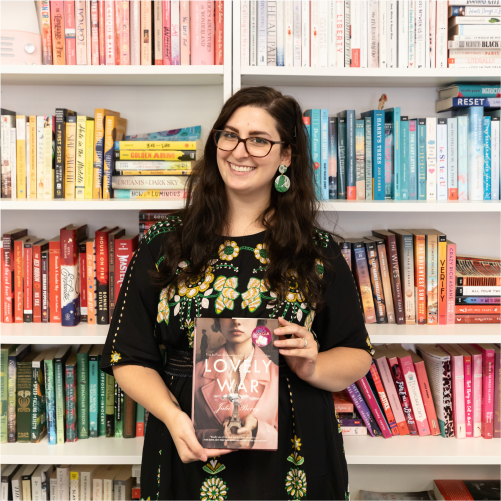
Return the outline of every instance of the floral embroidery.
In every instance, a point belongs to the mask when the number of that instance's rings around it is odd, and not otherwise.
[[[252,277],[249,281],[247,287],[247,291],[241,295],[243,300],[242,305],[242,309],[248,308],[250,312],[254,312],[261,304],[263,299],[272,300],[277,297],[276,293],[271,291],[268,296],[264,294],[269,290],[269,286],[268,282],[263,279],[259,279]]]
[[[293,439],[291,439],[291,441],[293,444],[294,450],[295,448],[298,452],[300,450],[301,444],[301,439],[299,438],[295,435]]]
[[[322,278],[324,273],[324,266],[323,262],[319,259],[315,259],[315,269],[319,276]]]
[[[306,494],[306,488],[307,484],[306,479],[306,475],[304,471],[299,469],[291,469],[287,475],[286,480],[286,487],[287,493],[291,495],[295,500],[303,498]]]
[[[315,311],[313,309],[308,315],[306,318],[304,326],[306,328],[310,331],[311,331],[312,326],[315,315]]]
[[[116,351],[112,351],[111,354],[111,363],[115,363],[117,362],[121,359],[121,355],[117,352]]]
[[[329,233],[326,232],[322,230],[316,229],[314,231],[314,235],[313,239],[315,244],[322,247],[326,248],[328,247],[329,237]]]
[[[165,288],[161,291],[160,300],[158,304],[157,322],[165,321],[168,326],[169,321],[170,311],[168,303],[174,296],[175,290],[176,289],[172,286]]]
[[[217,314],[219,314],[226,308],[230,310],[234,310],[234,302],[241,294],[235,290],[238,286],[238,278],[236,277],[227,278],[224,276],[219,276],[216,280],[214,284],[214,289],[220,293],[217,298],[215,305],[215,309]]]
[[[214,280],[214,276],[212,272],[212,267],[208,266],[205,271],[204,277],[201,273],[200,275],[193,279],[190,279],[187,283],[183,280],[180,281],[178,287],[178,292],[180,296],[187,296],[188,298],[192,298],[197,295],[201,292],[205,292],[213,281]]]
[[[375,353],[375,351],[370,341],[369,336],[367,336],[366,339],[366,343],[369,349],[368,350],[369,354],[373,356]]]
[[[205,479],[200,491],[200,499],[203,501],[215,500],[222,501],[223,499],[227,499],[227,494],[228,488],[225,482],[220,478],[215,475],[225,469],[225,466],[217,461],[217,456],[210,460],[203,466],[203,470],[207,473],[214,476]]]
[[[220,259],[226,261],[231,261],[239,255],[240,249],[235,241],[226,240],[223,245],[222,243],[219,248],[218,253]]]
[[[264,244],[259,244],[255,247],[254,252],[256,259],[257,259],[263,264],[267,264],[270,262],[269,258],[268,249],[267,245],[263,243]]]

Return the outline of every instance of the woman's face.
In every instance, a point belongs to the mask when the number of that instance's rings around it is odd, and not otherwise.
[[[253,331],[257,325],[257,319],[230,319],[220,319],[221,332],[227,343],[237,344],[246,342],[250,339]]]
[[[217,148],[217,161],[219,170],[227,189],[237,194],[246,195],[263,192],[265,189],[269,194],[279,166],[284,164],[288,167],[291,161],[289,145],[281,155],[281,145],[273,145],[269,154],[261,158],[249,156],[242,141],[233,151],[223,151]],[[275,125],[275,121],[268,112],[260,108],[249,106],[237,108],[223,129],[234,133],[243,139],[250,137],[260,137],[273,141],[280,141],[281,139]]]

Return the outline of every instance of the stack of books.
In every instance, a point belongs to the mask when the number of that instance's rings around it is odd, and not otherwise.
[[[139,213],[139,241],[141,241],[144,235],[148,232],[150,228],[158,222],[166,220],[168,216],[175,212],[174,210],[140,210]]]

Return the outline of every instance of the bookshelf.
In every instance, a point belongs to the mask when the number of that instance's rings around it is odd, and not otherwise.
[[[225,65],[212,67],[184,66],[157,67],[55,66],[2,66],[2,106],[20,113],[41,115],[62,106],[93,117],[94,108],[101,106],[119,111],[128,119],[128,134],[201,124],[205,138],[225,99],[246,85],[270,85],[296,97],[303,108],[327,108],[334,114],[350,106],[359,112],[375,108],[382,93],[387,93],[389,100],[386,107],[401,106],[410,117],[435,115],[436,88],[456,82],[500,82],[497,70],[481,70],[469,75],[459,70],[436,70],[240,67],[240,9],[239,2],[225,3]],[[368,437],[344,437],[350,474],[350,489],[355,499],[360,489],[377,490],[429,490],[433,478],[495,478],[499,476],[499,440],[459,440],[434,437],[397,437],[393,441]],[[497,256],[501,255],[501,202],[465,202],[321,201],[320,223],[344,236],[363,236],[378,228],[436,228],[444,231],[462,253]],[[137,233],[139,209],[180,209],[183,201],[113,200],[4,200],[0,201],[2,229],[28,227],[30,232],[51,239],[63,225],[74,223],[88,223],[90,236],[102,225],[123,226],[128,234]],[[2,463],[137,464],[141,462],[143,439],[113,439],[101,437],[48,447],[46,438],[39,444],[2,444]],[[373,343],[397,343],[496,342],[501,341],[501,328],[497,325],[401,326],[391,325],[368,325],[368,331]],[[2,324],[2,343],[31,343],[39,347],[57,344],[103,344],[109,327],[81,324],[73,329],[51,324]]]

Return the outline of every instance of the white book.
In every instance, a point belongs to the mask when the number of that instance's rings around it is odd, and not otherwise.
[[[79,466],[77,465],[71,467],[70,476],[70,499],[71,501],[75,500],[79,500],[80,490],[80,481]]]
[[[450,0],[448,5],[455,6],[501,6],[501,0]]]
[[[359,0],[359,4],[360,28],[360,68],[367,68],[368,66],[369,37],[368,14],[368,0]]]
[[[91,2],[87,0],[86,5],[86,34],[87,32],[86,41],[86,52],[88,64],[91,65],[92,58],[91,49],[92,32],[91,29]]]
[[[31,184],[31,169],[30,146],[30,127],[29,118],[26,121],[26,130],[25,153],[26,175],[26,198],[28,199],[30,198]]]
[[[345,26],[344,11],[344,0],[336,0],[336,67],[341,68],[345,66],[344,49],[344,45],[345,35],[344,30]]]
[[[141,38],[140,19],[140,9],[141,5],[139,0],[130,0],[129,5],[130,27],[130,51],[131,55],[130,57],[131,65],[140,65]]]
[[[379,67],[383,68],[387,68],[387,11],[386,2],[378,2],[379,22],[378,20],[379,56]]]
[[[499,49],[501,45],[501,42],[495,41],[451,41],[451,39],[448,43],[448,49],[456,49],[479,50],[486,50],[486,51]]]
[[[408,32],[409,24],[409,5],[407,0],[398,0],[398,68],[407,68],[409,60],[409,36]]]
[[[113,501],[114,497],[113,495],[114,491],[113,479],[107,478],[106,477],[103,481],[103,501]]]
[[[69,475],[70,465],[62,465],[57,467],[57,492],[56,499],[59,501],[66,501],[69,499],[70,487],[70,480]]]
[[[454,69],[469,69],[473,70],[482,69],[501,69],[501,62],[498,62],[493,64],[480,63],[482,64],[463,63],[459,63],[449,64],[449,68]]]
[[[136,465],[132,465],[132,476],[135,477],[141,477],[141,465],[139,464],[134,464]]]
[[[429,56],[426,51],[429,47],[429,39],[426,39],[426,8],[427,0],[416,0],[416,67],[417,69],[430,67],[428,63]]]
[[[427,23],[428,35],[426,39],[427,41],[429,38],[429,53],[430,61],[429,68],[436,68],[436,0],[429,0],[427,11],[427,19],[430,21]]]
[[[92,499],[95,501],[102,501],[103,499],[103,478],[94,478],[93,481]]]
[[[302,41],[301,50],[301,62],[303,67],[310,67],[310,0],[302,0],[301,7],[302,5],[301,16],[301,37]]]
[[[37,129],[36,134],[36,144],[37,148],[36,159],[36,167],[37,199],[44,199],[44,190],[43,186],[44,180],[44,116],[36,116],[36,125]]]
[[[50,501],[57,501],[57,478],[56,476],[52,477],[52,475],[49,480],[50,490],[49,488],[50,494]]]
[[[21,466],[17,472],[16,472],[12,478],[11,483],[12,492],[13,498],[14,501],[19,501],[23,500],[22,482],[23,466]]]
[[[327,4],[328,14],[328,46],[327,50],[328,56],[328,67],[336,67],[337,43],[337,33],[336,0],[328,0]]]
[[[301,0],[294,0],[293,23],[293,47],[294,67],[301,67],[301,46],[302,42],[301,35],[301,11],[302,7]]]
[[[437,0],[436,27],[436,68],[444,69],[447,68],[447,51],[448,29],[448,17],[447,0]]]
[[[311,44],[310,63],[311,67],[319,67],[319,1],[312,1],[311,4],[310,18],[311,26],[310,30],[311,34]]]
[[[250,0],[250,29],[249,40],[250,62],[250,66],[257,66],[257,0]]]
[[[426,195],[426,200],[437,200],[437,117],[426,117],[426,164],[427,168],[426,187],[427,192]]]
[[[438,118],[437,121],[437,200],[447,200],[447,196],[448,164],[448,151],[447,136],[448,138],[447,129],[447,119],[443,118]]]
[[[501,58],[501,49],[482,49],[474,48],[472,49],[449,49],[449,58],[461,59],[468,58],[480,58],[478,57],[487,58]]]
[[[276,18],[276,38],[277,66],[284,66],[284,1],[280,0],[276,2],[277,11]]]
[[[458,119],[458,200],[468,200],[468,116],[459,116]]]
[[[97,465],[86,465],[82,467],[80,474],[81,479],[80,482],[81,489],[80,490],[80,501],[92,501],[92,484],[94,471],[97,469]]]
[[[380,67],[379,60],[379,21],[378,0],[370,0],[368,6],[368,17],[369,41],[368,68],[376,68]]]
[[[469,200],[483,200],[484,190],[484,129],[483,125],[484,119],[482,107],[470,107],[468,110],[468,196]]]
[[[398,35],[397,20],[397,0],[389,0],[386,2],[387,14],[387,68],[397,68],[398,64],[397,37]]]
[[[408,0],[409,8],[409,15],[408,20],[409,26],[408,30],[409,56],[408,64],[409,68],[415,68],[416,62],[416,0]]]
[[[345,35],[344,42],[344,54],[345,52],[344,65],[346,67],[351,67],[351,19],[350,0],[347,0],[343,3],[345,4],[344,17],[344,31]]]
[[[267,4],[266,0],[258,0],[258,62],[258,66],[267,66]]]
[[[497,6],[472,6],[470,7],[465,7],[464,11],[464,15],[473,17],[492,16],[501,16],[501,7]]]
[[[491,22],[492,16],[454,16],[449,19],[449,29],[455,26],[460,25],[480,25],[491,26]],[[496,26],[497,22],[492,24],[492,26]]]
[[[294,13],[294,9],[293,0],[286,0],[284,7],[285,29],[285,59],[284,57],[285,66],[290,67],[294,66],[294,44],[293,33]]]
[[[448,200],[457,200],[458,188],[458,124],[457,117],[447,119],[447,127],[448,149],[447,160],[448,174],[447,178],[448,190]]]
[[[276,0],[268,0],[267,3],[267,66],[276,66],[277,55],[276,54],[276,37],[277,26],[276,11]]]
[[[12,200],[17,198],[17,143],[16,139],[17,137],[16,132],[17,132],[15,127],[10,129],[11,136],[11,146],[10,150],[11,160],[11,172]]]
[[[17,156],[17,145],[18,141],[25,141],[25,147],[26,145],[26,117],[23,115],[17,115],[16,118],[16,129],[15,150]],[[17,174],[17,186],[20,193],[20,198],[26,198],[26,176],[27,172],[26,167],[26,159],[24,159],[24,173],[21,172],[22,166],[22,158],[20,158],[18,166],[20,170]]]
[[[54,191],[54,164],[53,159],[49,157],[50,165],[45,163],[45,156],[46,147],[52,149],[52,145],[54,140],[53,137],[52,121],[55,117],[46,117],[48,122],[50,118],[50,127],[44,127],[44,177],[43,181],[44,197],[45,200],[49,200],[53,199]]]
[[[361,67],[361,14],[362,2],[355,0],[351,0],[350,5],[350,20],[351,42],[351,67]]]
[[[481,33],[483,34],[460,35],[454,35],[454,41],[478,41],[476,40],[483,41],[491,41],[499,43],[500,39],[499,35],[491,33]]]
[[[180,32],[179,28],[180,24],[180,0],[171,0],[171,64],[174,65],[180,65]],[[209,23],[207,21],[206,25],[208,30]]]
[[[328,6],[326,0],[321,0],[317,3],[319,3],[319,67],[328,67]]]
[[[491,120],[491,200],[499,200],[500,198],[500,123],[499,117],[492,117]]]
[[[10,145],[11,141],[10,128],[12,120],[16,120],[14,117],[2,115],[1,132],[1,154],[2,176],[2,184],[7,185],[8,172],[12,169],[10,162],[10,156],[11,150]],[[12,195],[12,188],[11,190],[11,197]]]
[[[242,0],[240,6],[241,4],[241,27],[240,25],[241,33],[241,60],[240,62],[241,66],[245,67],[249,66],[249,51],[250,47],[249,42],[249,28],[250,24],[249,19],[249,0]]]

